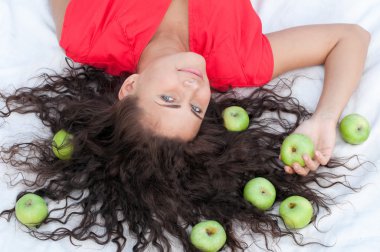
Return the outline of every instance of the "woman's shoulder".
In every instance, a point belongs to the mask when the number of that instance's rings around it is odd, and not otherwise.
[[[110,74],[117,75],[123,72],[135,72],[140,53],[152,37],[156,25],[158,26],[171,0],[159,0],[161,1],[147,0],[142,1],[134,0],[130,1],[120,0],[71,0],[71,1],[66,11],[60,44],[70,58],[79,63],[86,64],[105,69]]]
[[[193,51],[201,54],[206,58],[207,64],[207,70],[213,87],[220,90],[225,90],[232,87],[260,86],[265,84],[271,79],[273,67],[273,59],[269,42],[262,33],[262,24],[260,19],[249,0],[210,0],[204,5],[204,1],[196,0],[189,0],[190,6],[189,12],[190,28],[190,47]]]

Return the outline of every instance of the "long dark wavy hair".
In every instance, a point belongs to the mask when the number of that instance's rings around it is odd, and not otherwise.
[[[42,240],[48,239],[57,240],[67,237],[81,241],[90,239],[99,244],[115,243],[119,252],[123,250],[127,239],[126,230],[135,240],[134,251],[141,251],[152,245],[160,251],[169,251],[171,247],[170,241],[174,237],[178,239],[186,251],[196,251],[189,239],[189,228],[202,220],[211,219],[220,222],[225,229],[228,237],[226,245],[233,251],[244,249],[248,247],[233,227],[237,224],[252,236],[263,235],[267,249],[273,249],[270,240],[289,235],[297,244],[304,245],[297,237],[297,232],[285,228],[279,224],[279,216],[270,211],[264,212],[257,209],[243,199],[242,192],[246,182],[255,177],[265,177],[273,183],[277,191],[277,203],[290,195],[300,195],[310,200],[314,208],[314,220],[322,207],[328,211],[331,204],[335,204],[332,198],[322,192],[323,188],[330,187],[340,184],[350,187],[346,180],[346,175],[329,172],[333,168],[343,166],[349,170],[344,161],[332,158],[326,168],[305,177],[285,174],[282,162],[278,159],[281,142],[305,119],[312,115],[290,95],[278,95],[275,89],[267,87],[257,88],[248,96],[240,97],[234,93],[214,94],[197,137],[192,142],[184,142],[178,139],[170,139],[154,134],[140,119],[141,113],[136,98],[117,100],[117,92],[125,77],[114,77],[88,66],[75,67],[70,65],[62,74],[43,74],[40,86],[30,88],[19,88],[13,93],[0,95],[4,103],[0,116],[4,119],[14,113],[35,113],[50,130],[52,135],[63,128],[73,135],[74,152],[71,159],[66,161],[57,159],[51,149],[52,139],[36,139],[31,142],[17,143],[1,147],[1,159],[23,173],[34,173],[33,180],[25,176],[20,182],[26,185],[26,191],[19,194],[17,199],[27,192],[33,192],[49,200],[65,203],[55,207],[49,206],[49,216],[43,223],[44,229],[29,229],[30,234]],[[248,110],[251,128],[242,132],[229,132],[223,127],[222,110],[230,105],[238,105]],[[1,216],[9,221],[14,212],[14,208],[2,212]],[[59,224],[59,228],[50,231],[48,223]]]

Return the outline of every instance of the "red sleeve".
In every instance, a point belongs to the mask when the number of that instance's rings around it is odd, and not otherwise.
[[[261,20],[252,7],[250,0],[222,0],[194,1],[189,0],[189,35],[190,47],[193,51],[203,55],[206,59],[207,63],[207,71],[212,87],[218,90],[223,91],[236,87],[244,87],[261,86],[270,81],[273,73],[273,60],[272,51],[268,39],[262,33],[262,27]]]
[[[118,75],[124,71],[131,72],[135,70],[134,56],[129,44],[124,35],[122,27],[119,22],[119,18],[125,10],[123,0],[71,0],[66,10],[60,43],[61,47],[66,51],[67,56],[76,62],[90,65],[104,69],[111,74]]]
[[[255,86],[260,86],[265,84],[271,80],[273,73],[274,64],[272,50],[268,39],[262,32],[262,24],[260,18],[254,10],[250,2],[251,1],[242,1],[246,4],[239,5],[242,9],[240,13],[242,13],[241,21],[242,25],[240,36],[238,52],[240,57],[242,68],[248,83]]]

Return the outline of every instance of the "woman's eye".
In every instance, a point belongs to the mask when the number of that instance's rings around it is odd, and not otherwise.
[[[195,112],[199,114],[202,113],[202,110],[198,107],[194,105],[191,105],[192,110]]]
[[[174,102],[174,98],[170,96],[166,95],[161,95],[160,98],[164,101],[170,103]]]

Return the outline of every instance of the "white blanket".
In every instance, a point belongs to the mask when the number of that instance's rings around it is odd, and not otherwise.
[[[372,38],[364,73],[359,87],[350,100],[344,111],[343,115],[355,112],[364,115],[373,127],[370,137],[363,145],[356,146],[346,145],[338,135],[335,152],[336,155],[347,156],[358,153],[363,160],[368,160],[380,167],[380,101],[380,11],[380,0],[357,1],[353,0],[253,0],[253,5],[262,19],[264,32],[269,32],[299,25],[321,23],[358,23],[371,32]],[[47,68],[58,70],[64,65],[64,54],[59,47],[55,36],[53,21],[50,14],[47,0],[0,0],[0,89],[11,91],[16,87],[35,85],[36,80],[31,78],[42,72]],[[327,248],[316,245],[297,247],[290,238],[282,238],[277,245],[277,249],[283,251],[362,251],[380,251],[380,171],[374,166],[367,165],[352,173],[349,182],[356,187],[363,187],[359,193],[352,193],[343,187],[325,190],[324,192],[338,197],[340,204],[331,208],[332,214],[324,218],[318,217],[318,227],[322,232],[310,225],[301,231],[306,241],[318,241],[333,247]],[[99,246],[91,242],[76,242],[80,247],[73,247],[67,239],[56,241],[40,241],[28,235],[20,224],[13,217],[10,222],[0,219],[0,251],[6,252],[31,251],[45,252],[76,251],[80,252],[97,250],[114,251],[115,245]],[[8,144],[29,139],[36,135],[43,135],[47,134],[38,119],[32,115],[24,116],[14,115],[0,123],[0,144]],[[295,71],[285,75],[301,74],[311,78],[302,78],[297,81],[293,89],[295,95],[307,108],[314,109],[322,89],[323,68],[319,66]],[[16,195],[23,190],[22,186],[11,187],[6,173],[12,174],[15,170],[0,163],[0,211],[14,206]],[[129,241],[124,251],[130,251],[132,241]],[[248,251],[257,251],[253,245]]]

